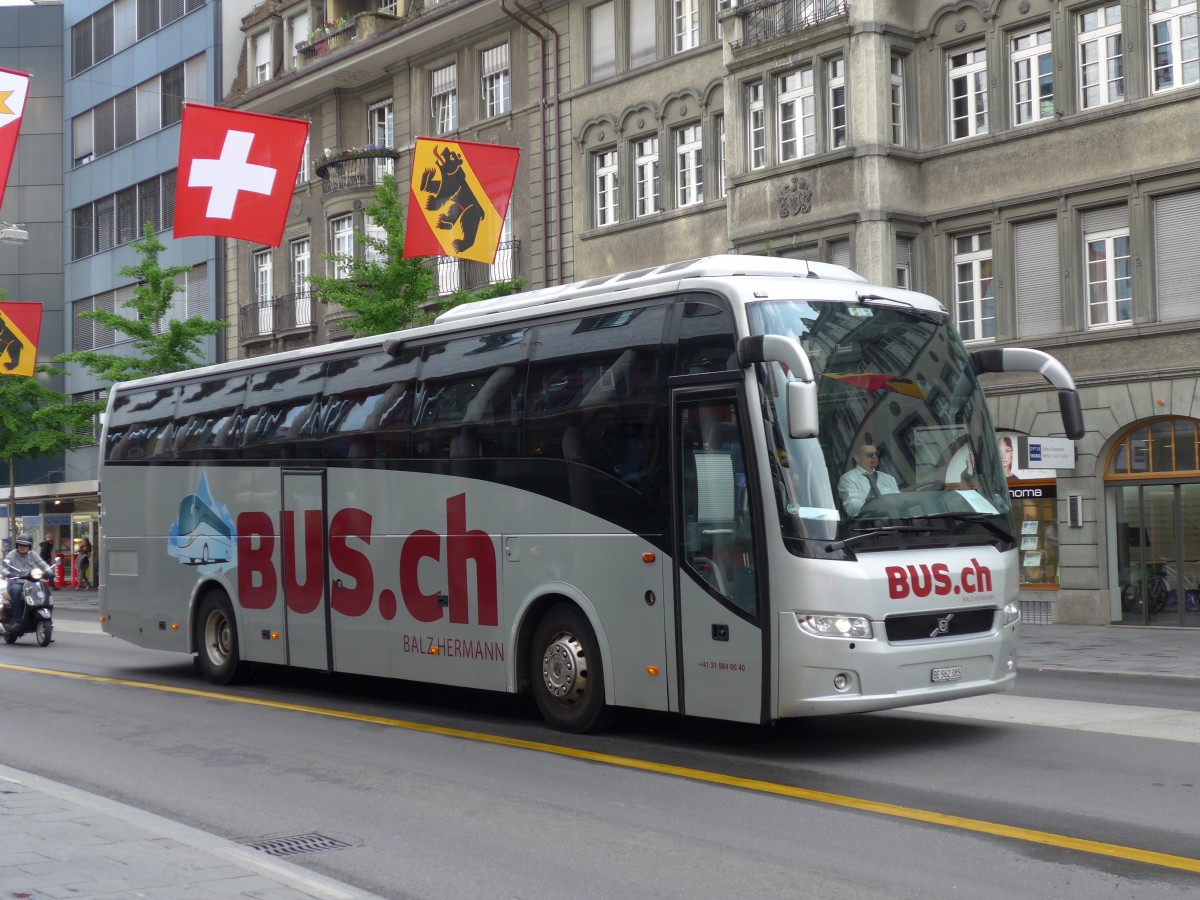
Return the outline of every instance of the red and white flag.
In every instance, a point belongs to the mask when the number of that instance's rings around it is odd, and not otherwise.
[[[30,75],[26,73],[0,68],[0,205],[2,205],[9,172],[15,155],[18,136],[30,81]]]
[[[183,110],[174,222],[174,237],[205,235],[229,237],[277,247],[281,240],[303,154],[309,126],[307,121],[188,103]]]

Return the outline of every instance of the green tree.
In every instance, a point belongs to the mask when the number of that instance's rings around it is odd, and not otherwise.
[[[524,280],[498,282],[473,292],[461,290],[447,297],[433,298],[434,272],[426,258],[404,258],[405,212],[394,175],[386,175],[373,194],[372,201],[365,211],[383,232],[382,239],[356,231],[355,240],[373,251],[361,258],[352,254],[325,254],[323,259],[336,263],[345,274],[343,279],[311,274],[309,281],[314,296],[321,302],[336,304],[353,315],[341,324],[357,336],[377,335],[431,322],[440,312],[465,302],[511,294],[523,288]]]
[[[7,459],[9,485],[8,512],[10,527],[16,521],[15,494],[16,463],[18,459],[58,455],[66,450],[94,444],[91,432],[93,419],[103,408],[103,404],[86,402],[73,403],[64,395],[41,384],[37,377],[0,375],[0,457]],[[61,375],[62,371],[43,365],[37,367],[37,375]],[[6,294],[0,289],[0,301],[6,299]]]
[[[132,244],[141,257],[138,265],[122,267],[117,274],[137,280],[133,298],[121,305],[137,314],[133,317],[116,312],[100,310],[79,314],[81,318],[90,319],[107,328],[130,337],[136,353],[129,355],[107,354],[89,350],[74,351],[58,355],[53,362],[74,362],[91,372],[102,381],[111,383],[193,368],[204,361],[200,342],[206,337],[217,334],[229,324],[221,320],[211,321],[199,316],[161,321],[172,306],[174,294],[184,289],[175,282],[176,277],[190,270],[191,266],[161,267],[158,257],[166,248],[156,237],[153,223],[147,221],[143,239]]]

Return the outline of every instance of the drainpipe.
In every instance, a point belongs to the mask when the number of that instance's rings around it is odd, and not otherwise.
[[[541,96],[541,134],[543,153],[543,171],[549,171],[549,148],[547,142],[547,107],[552,101],[554,120],[554,156],[553,201],[557,211],[554,238],[557,243],[557,253],[552,255],[549,223],[548,194],[543,193],[543,238],[545,243],[546,265],[546,286],[560,284],[562,277],[562,225],[563,217],[561,199],[562,161],[560,133],[561,119],[558,95],[559,73],[559,32],[546,21],[525,7],[517,0],[499,0],[500,7],[505,14],[537,37],[542,47]],[[508,8],[509,1],[525,16],[534,20],[552,36],[552,62],[548,63],[546,59],[547,36]],[[553,81],[553,101],[548,100],[547,91],[548,72]],[[556,260],[552,271],[550,263],[551,259]]]

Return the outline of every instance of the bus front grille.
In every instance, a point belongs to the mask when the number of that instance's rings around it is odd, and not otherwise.
[[[994,628],[996,609],[970,609],[950,612],[928,613],[914,615],[889,617],[884,620],[888,640],[893,643],[977,634],[990,632]]]

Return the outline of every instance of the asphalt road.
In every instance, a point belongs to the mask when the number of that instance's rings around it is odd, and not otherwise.
[[[213,689],[184,658],[146,651],[86,630],[88,617],[63,613],[52,647],[0,646],[0,680],[8,700],[1,717],[7,762],[240,842],[318,833],[348,846],[292,857],[294,863],[387,897],[642,897],[1147,898],[1196,896],[1200,877],[1162,861],[1200,857],[1200,789],[1195,773],[1200,726],[1172,737],[1167,721],[1190,728],[1197,710],[1193,683],[1059,674],[1022,677],[1020,692],[957,709],[927,709],[789,722],[770,729],[633,714],[600,736],[568,737],[546,730],[530,704],[520,699],[411,684],[270,672],[243,688]],[[1169,712],[1139,717],[1101,715],[1148,705]],[[24,671],[11,666],[67,671],[85,679]],[[187,694],[96,679],[123,679]]]

